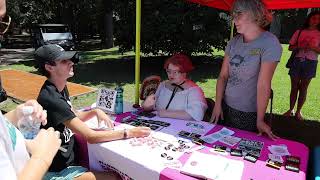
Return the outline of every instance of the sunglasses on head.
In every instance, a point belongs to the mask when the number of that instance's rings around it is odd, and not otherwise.
[[[11,22],[11,17],[8,15],[3,16],[5,17],[0,18],[0,35],[1,35],[5,34],[8,30]]]

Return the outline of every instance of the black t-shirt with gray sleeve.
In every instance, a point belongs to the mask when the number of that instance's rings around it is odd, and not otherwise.
[[[59,172],[67,167],[72,165],[76,165],[75,163],[74,144],[75,143],[74,136],[71,130],[64,125],[63,123],[76,117],[75,113],[71,109],[71,105],[68,91],[66,86],[60,93],[54,84],[47,80],[44,84],[41,89],[37,100],[42,107],[47,111],[47,124],[43,128],[48,129],[46,128],[52,127],[56,130],[60,132],[60,137],[62,141],[62,145],[61,146],[68,150],[67,152],[63,152],[59,150],[54,158],[52,163],[49,169],[50,172]]]

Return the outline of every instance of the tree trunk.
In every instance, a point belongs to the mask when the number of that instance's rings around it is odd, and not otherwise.
[[[102,36],[101,37],[103,38],[102,41],[104,44],[105,48],[112,48],[113,46],[113,14],[112,1],[104,1],[105,12],[104,19],[104,31]]]
[[[104,42],[106,43],[104,44],[106,48],[112,48],[113,46],[113,19],[112,12],[108,12],[105,14],[104,21],[105,37],[103,38],[105,38]]]

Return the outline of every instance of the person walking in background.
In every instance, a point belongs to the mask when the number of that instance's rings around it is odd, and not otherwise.
[[[265,4],[260,0],[236,0],[232,7],[231,12],[238,34],[230,40],[225,50],[225,54],[220,74],[219,75],[216,88],[216,103],[212,114],[211,121],[215,123],[220,119],[224,119],[225,125],[245,130],[262,133],[266,133],[272,139],[278,138],[272,132],[270,127],[265,123],[264,118],[270,95],[272,78],[277,65],[280,60],[282,52],[282,48],[276,36],[269,32],[263,29],[270,24],[272,17],[271,13],[267,10]]]
[[[320,52],[320,11],[314,11],[309,14],[301,30],[297,30],[293,35],[290,41],[289,49],[290,51],[297,50],[295,57],[289,70],[289,73],[291,81],[290,102],[290,109],[282,115],[286,116],[291,116],[295,115],[296,119],[303,120],[301,110],[306,100],[308,87],[311,81],[316,75],[317,66],[318,62],[318,56]],[[297,109],[294,114],[294,107],[296,103],[298,97]]]
[[[175,119],[193,120],[202,121],[207,107],[206,101],[202,89],[195,83],[192,80],[188,79],[187,74],[194,69],[191,61],[188,56],[178,53],[167,59],[164,66],[169,80],[161,82],[155,94],[148,96],[142,105],[143,109],[147,111],[157,110],[158,116],[162,117],[177,118]]]

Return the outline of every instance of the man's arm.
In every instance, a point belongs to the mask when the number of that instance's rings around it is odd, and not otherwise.
[[[13,110],[10,111],[4,115],[7,119],[9,121],[15,126],[17,127],[18,125],[18,121],[24,116],[23,112],[23,108],[26,106],[30,106],[34,108],[33,109],[32,117],[35,118],[44,125],[47,123],[47,115],[40,104],[35,100],[29,100],[24,103],[19,105]]]
[[[136,137],[141,137],[148,136],[150,133],[150,128],[142,127],[135,128],[126,130],[116,130],[100,131],[96,131],[91,129],[82,121],[77,117],[76,117],[72,119],[64,122],[64,125],[71,129],[73,132],[81,135],[86,138],[87,142],[91,144],[108,141],[116,140],[124,138],[126,133],[127,138]]]
[[[162,109],[164,110],[158,110],[158,115],[161,117],[165,117],[178,119],[189,120],[193,120],[192,116],[189,115],[186,111],[182,110],[168,110]]]
[[[98,118],[99,125],[102,121],[103,121],[107,127],[111,128],[115,127],[114,126],[112,122],[112,121],[109,116],[100,109],[94,109],[92,110],[83,112],[79,111],[75,113],[79,119],[83,121],[84,122],[90,119],[95,116]]]

